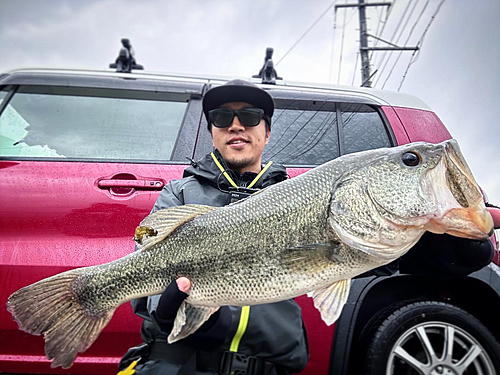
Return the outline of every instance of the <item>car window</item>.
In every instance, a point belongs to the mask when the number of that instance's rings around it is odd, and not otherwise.
[[[278,100],[276,102],[276,109],[273,117],[271,138],[269,143],[264,151],[263,160],[272,160],[287,165],[305,165],[310,166],[322,164],[339,156],[339,149],[337,125],[337,118],[335,104],[330,102],[304,101],[297,100],[293,101]]]
[[[289,167],[310,167],[319,165],[345,154],[377,148],[393,146],[391,136],[379,111],[373,106],[355,103],[337,103],[326,100],[296,99],[275,97],[275,111],[272,119],[270,143],[265,147],[262,160],[266,162],[270,160],[283,164]],[[200,158],[212,149],[212,143],[208,132],[201,132],[197,144],[195,157]],[[342,125],[339,129],[338,120],[339,116],[342,121]],[[203,118],[202,129],[206,128],[206,123]]]
[[[90,159],[124,161],[162,161],[170,159],[187,107],[189,98],[187,94],[170,94],[154,92],[135,92],[119,90],[47,88],[32,86],[34,87],[20,87],[0,116],[0,156],[39,158],[37,157],[49,157],[65,159]]]
[[[348,104],[344,103],[340,105],[342,120],[341,136],[343,141],[343,154],[352,153],[372,149],[387,147],[391,147],[391,143],[389,135],[383,122],[378,112],[373,108],[364,104]]]
[[[3,100],[7,94],[7,91],[0,91],[0,106],[1,104],[3,101]]]

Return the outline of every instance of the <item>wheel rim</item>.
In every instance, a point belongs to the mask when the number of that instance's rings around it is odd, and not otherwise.
[[[412,375],[420,374],[425,375],[475,375],[496,374],[492,361],[488,354],[478,341],[470,334],[459,327],[448,323],[438,322],[427,322],[414,326],[404,332],[391,349],[386,371],[387,375],[399,374]]]

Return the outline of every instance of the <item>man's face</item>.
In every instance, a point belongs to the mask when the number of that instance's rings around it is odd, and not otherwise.
[[[261,119],[259,125],[252,127],[246,127],[241,124],[238,117],[234,116],[233,120],[230,126],[226,128],[218,128],[212,125],[213,146],[219,150],[230,169],[236,170],[242,173],[249,171],[257,173],[261,171],[261,158],[265,146],[269,141],[270,133],[266,128],[265,119]],[[227,108],[235,110],[252,107],[252,105],[244,102],[230,102],[222,105],[221,108]]]

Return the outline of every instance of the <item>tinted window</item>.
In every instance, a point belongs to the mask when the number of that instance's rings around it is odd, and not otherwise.
[[[347,154],[366,150],[392,146],[389,136],[380,116],[375,109],[367,105],[361,104],[345,104],[340,105],[342,116],[342,126],[341,133],[343,140],[343,153]]]
[[[146,93],[137,93],[113,90],[86,90],[64,89],[44,88],[34,88],[29,89],[21,88],[13,97],[0,118],[0,156],[48,157],[82,159],[141,160],[169,160],[187,107],[188,96],[184,94]]]
[[[336,109],[334,103],[309,101],[286,101],[277,99],[275,112],[273,117],[271,139],[264,152],[263,161],[271,160],[288,165],[318,165],[335,158],[339,156],[339,152]]]
[[[1,104],[3,101],[3,100],[7,94],[7,91],[0,91],[0,106]]]

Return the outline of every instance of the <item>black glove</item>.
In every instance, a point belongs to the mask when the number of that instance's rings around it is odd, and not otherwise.
[[[182,342],[197,348],[206,350],[213,349],[223,344],[229,332],[232,321],[231,313],[229,307],[225,306],[221,306],[196,332],[181,340]],[[162,331],[168,335],[171,331],[179,308],[184,300],[189,295],[179,290],[176,280],[172,281],[166,289],[160,298],[155,314],[155,318]]]
[[[484,241],[473,240],[451,236],[447,234],[435,234],[427,232],[411,250],[400,259],[400,269],[401,273],[407,273],[434,276],[438,275],[443,276],[465,276],[486,266],[491,262],[495,253],[492,243],[488,240]]]

